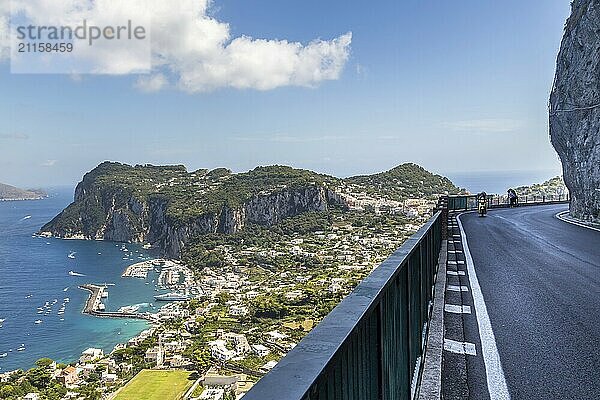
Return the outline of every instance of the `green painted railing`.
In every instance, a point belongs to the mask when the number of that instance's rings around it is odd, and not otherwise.
[[[519,196],[517,206],[528,205],[559,204],[567,203],[571,200],[568,194],[562,195],[550,195],[546,196],[542,195],[531,195]],[[453,195],[451,196],[446,196],[447,200],[448,211],[464,211],[477,209],[477,195]],[[501,208],[510,206],[508,196],[507,195],[488,195],[487,198],[488,208]]]
[[[414,395],[422,367],[438,260],[442,239],[442,213],[438,211],[425,225],[367,277],[290,352],[244,396],[244,400],[387,400],[411,399]]]

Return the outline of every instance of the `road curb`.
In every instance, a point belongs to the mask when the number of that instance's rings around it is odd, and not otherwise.
[[[570,211],[563,211],[556,214],[555,217],[560,220],[567,223],[585,228],[596,231],[600,232],[600,228],[595,227],[569,218],[564,217],[564,215],[568,213]]]

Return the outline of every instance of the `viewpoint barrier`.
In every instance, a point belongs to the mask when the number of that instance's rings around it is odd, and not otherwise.
[[[345,298],[265,376],[244,396],[244,400],[384,400],[409,399],[414,396],[422,368],[439,255],[442,241],[442,211],[437,211],[431,219],[367,277]]]

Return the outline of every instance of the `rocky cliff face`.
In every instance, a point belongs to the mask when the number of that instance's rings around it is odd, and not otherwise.
[[[40,232],[59,237],[78,237],[88,239],[141,243],[150,243],[159,248],[169,257],[179,258],[183,248],[195,235],[210,233],[234,233],[244,228],[247,223],[255,223],[269,226],[277,223],[283,219],[309,211],[326,211],[330,203],[331,195],[327,189],[319,185],[311,185],[283,189],[269,193],[255,195],[239,206],[233,207],[224,204],[219,212],[206,212],[184,223],[172,220],[167,213],[168,201],[160,198],[140,198],[132,193],[108,187],[100,187],[93,182],[88,182],[85,178],[76,188],[74,202],[60,214],[42,228]]]
[[[550,99],[550,132],[551,140],[562,161],[565,182],[571,194],[571,213],[574,217],[590,221],[599,222],[600,218],[600,0],[574,0],[572,4],[572,13],[566,24],[564,35],[557,61],[556,76]]]

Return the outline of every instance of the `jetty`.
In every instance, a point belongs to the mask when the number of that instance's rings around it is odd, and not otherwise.
[[[83,313],[97,317],[106,318],[119,318],[142,319],[152,321],[153,317],[149,314],[130,312],[118,312],[104,311],[104,306],[101,299],[106,297],[107,289],[106,285],[85,284],[78,286],[81,289],[90,292],[90,294],[84,306]]]

